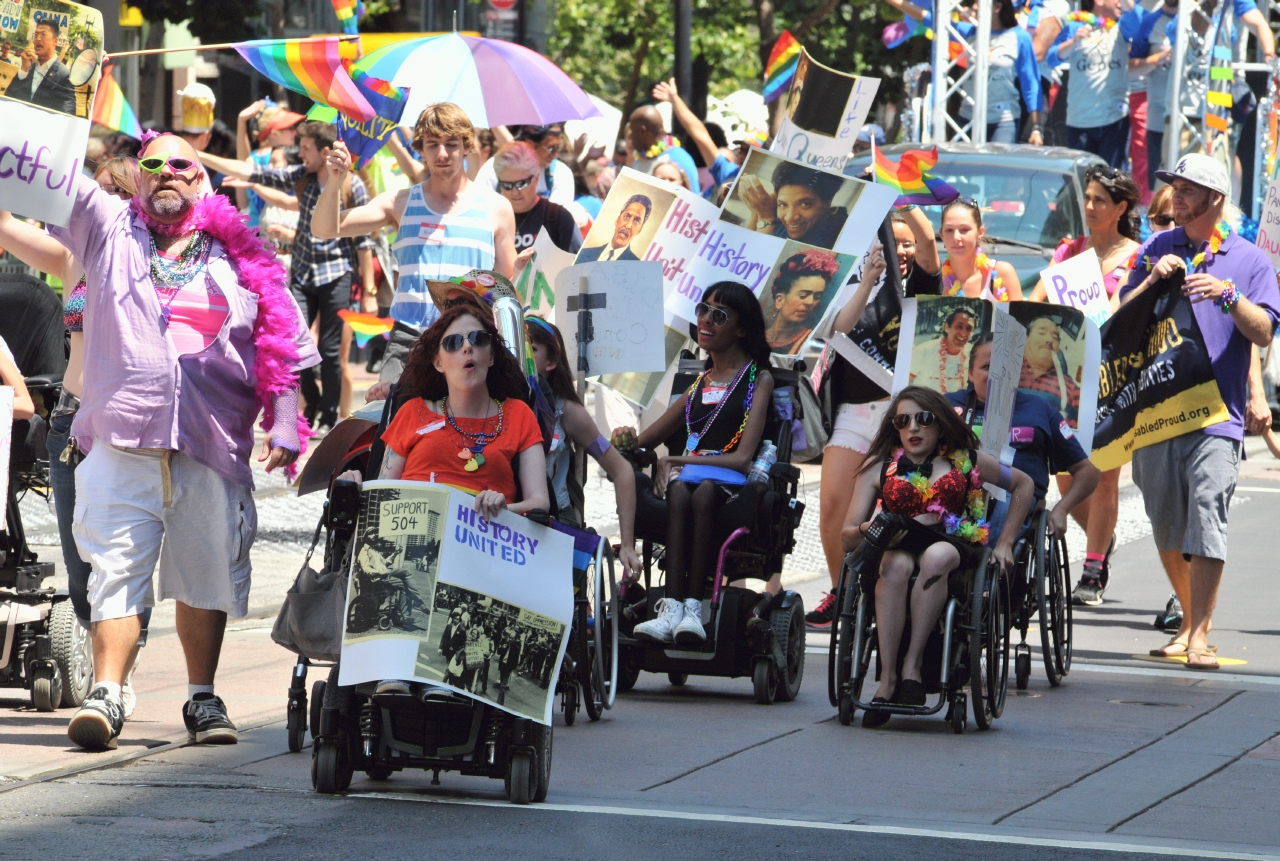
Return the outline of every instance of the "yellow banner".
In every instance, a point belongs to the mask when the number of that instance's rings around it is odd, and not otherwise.
[[[1134,450],[1229,420],[1229,412],[1222,400],[1216,381],[1208,381],[1137,413],[1133,428],[1127,433],[1092,453],[1090,459],[1099,469],[1105,471],[1122,466],[1131,461]]]
[[[1206,95],[1208,103],[1212,105],[1229,108],[1233,107],[1233,98],[1230,92],[1209,91]]]

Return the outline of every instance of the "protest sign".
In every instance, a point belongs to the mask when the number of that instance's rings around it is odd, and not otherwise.
[[[983,298],[923,296],[904,300],[893,387],[894,394],[908,385],[924,386],[944,394],[965,390],[968,385],[968,368],[971,346],[984,335],[991,332],[993,304]]]
[[[662,273],[660,263],[640,261],[577,264],[562,270],[557,277],[555,289],[559,323],[565,342],[571,370],[584,370],[587,375],[649,372],[662,373],[667,367],[661,335],[663,328]],[[587,343],[587,369],[580,369],[578,360],[580,340]]]
[[[68,223],[90,129],[89,117],[99,78],[103,39],[102,16],[96,9],[56,0],[28,0],[29,15],[19,18],[16,26],[0,46],[0,208],[64,227]],[[32,70],[46,63],[48,68],[40,80]]]
[[[1018,387],[1026,339],[1025,329],[1014,318],[997,307],[991,318],[992,344],[980,449],[1005,465],[1012,465],[1014,450],[1009,442],[1009,432],[1012,420],[1013,404]],[[996,488],[997,497],[1001,498],[1003,492]]]
[[[791,86],[784,115],[770,151],[809,166],[837,172],[841,171],[852,154],[853,144],[866,119],[879,86],[879,79],[851,75],[831,69],[816,61],[803,49]]]
[[[1280,269],[1280,179],[1274,179],[1267,187],[1265,200],[1261,213],[1256,240],[1257,246],[1266,253],[1275,268]]]
[[[1104,324],[1110,315],[1110,305],[1097,255],[1095,249],[1089,249],[1065,261],[1042,270],[1041,275],[1050,302],[1079,309],[1097,326]]]
[[[439,685],[549,726],[556,680],[573,616],[573,538],[506,511],[489,521],[475,514],[473,497],[459,490],[431,483],[383,480],[365,483],[354,542],[339,683],[347,685],[399,677]],[[502,663],[503,654],[529,656],[515,665]]]
[[[1017,390],[1026,395],[1041,398],[1063,417],[1086,452],[1092,443],[1097,401],[1097,382],[1100,359],[1099,329],[1081,310],[1060,305],[1019,301],[1007,304],[1008,313],[1024,326],[1026,338]]]
[[[1218,388],[1201,332],[1188,299],[1181,293],[1184,271],[1180,269],[1128,301],[1102,328],[1096,420],[1091,459],[1100,470],[1114,469],[1130,461],[1134,450],[1227,420],[1229,415]]]
[[[530,311],[552,323],[556,323],[556,315],[554,286],[556,278],[563,269],[573,264],[575,255],[561,250],[554,243],[545,228],[541,227],[533,244],[534,254],[522,272],[515,285],[523,305]]]

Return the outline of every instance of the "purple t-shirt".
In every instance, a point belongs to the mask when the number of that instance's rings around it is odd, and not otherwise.
[[[1236,327],[1230,315],[1224,313],[1211,301],[1192,303],[1193,312],[1202,334],[1221,395],[1230,415],[1228,420],[1204,429],[1203,433],[1242,441],[1244,436],[1243,414],[1248,400],[1248,377],[1252,345]],[[1280,323],[1280,293],[1277,289],[1275,270],[1263,252],[1233,232],[1223,241],[1217,254],[1206,253],[1206,260],[1199,269],[1220,280],[1231,279],[1242,295],[1261,308],[1268,315],[1273,331]],[[1136,252],[1136,263],[1120,293],[1122,299],[1146,279],[1152,267],[1166,254],[1175,254],[1188,261],[1202,250],[1188,240],[1184,228],[1178,227],[1152,235]]]

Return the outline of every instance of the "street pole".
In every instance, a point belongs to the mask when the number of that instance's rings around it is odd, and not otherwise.
[[[1191,18],[1195,5],[1194,0],[1180,0],[1178,12],[1171,68],[1173,73],[1169,77],[1168,107],[1170,119],[1165,131],[1163,161],[1164,166],[1167,170],[1176,164],[1181,154],[1183,128],[1186,123],[1182,106],[1182,78],[1186,65],[1187,46],[1191,31]]]
[[[692,29],[692,0],[674,0],[675,23],[674,44],[674,64],[677,89],[683,99],[690,100],[693,94],[692,59],[691,33]]]

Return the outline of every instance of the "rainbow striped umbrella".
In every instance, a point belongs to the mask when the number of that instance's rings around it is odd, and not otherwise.
[[[460,105],[476,127],[525,124],[540,125],[574,119],[585,119],[601,115],[584,91],[553,63],[536,52],[510,42],[452,34],[396,42],[374,51],[355,65],[370,75],[410,89],[401,123],[412,127],[425,106],[445,100]]]

